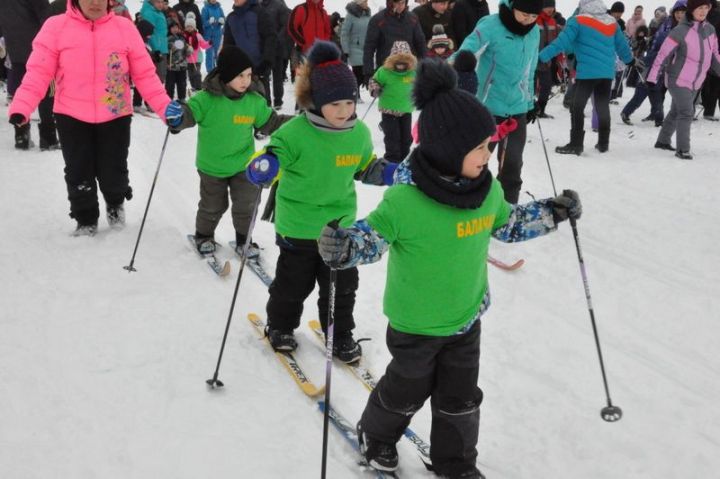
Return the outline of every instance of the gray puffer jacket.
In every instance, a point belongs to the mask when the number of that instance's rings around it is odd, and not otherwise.
[[[371,12],[369,8],[364,8],[355,2],[349,2],[346,7],[347,15],[344,21],[341,32],[341,42],[343,53],[348,54],[348,63],[352,66],[358,66],[363,65],[363,51],[369,20],[370,22]]]

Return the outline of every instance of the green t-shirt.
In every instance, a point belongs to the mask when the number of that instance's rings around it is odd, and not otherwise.
[[[265,98],[254,92],[249,92],[238,99],[231,99],[221,95],[214,95],[202,90],[191,98],[187,103],[198,126],[198,137],[196,153],[196,167],[202,172],[208,175],[221,178],[231,177],[244,170],[255,149],[254,136],[254,128],[261,128],[269,119],[273,110],[267,105]]]
[[[342,218],[341,226],[349,226],[354,222],[357,208],[354,175],[368,166],[373,157],[373,146],[369,130],[365,124],[358,120],[349,131],[326,131],[313,126],[304,114],[287,122],[272,135],[268,148],[279,158],[281,173],[276,194],[275,221],[276,232],[283,236],[301,239],[317,239],[323,226],[334,219]]]
[[[382,92],[379,98],[379,108],[382,109],[406,113],[411,113],[415,110],[412,101],[412,89],[416,74],[415,70],[411,70],[403,72],[397,72],[381,66],[374,75],[375,81],[382,86]]]
[[[494,178],[493,183],[484,203],[478,209],[461,209],[442,204],[430,198],[413,185],[401,184],[393,186],[387,190],[381,203],[367,218],[368,223],[390,244],[387,279],[384,297],[384,312],[393,328],[404,333],[434,336],[447,336],[456,333],[476,315],[487,290],[487,269],[486,260],[491,233],[508,221],[511,207],[504,199],[502,187]]]

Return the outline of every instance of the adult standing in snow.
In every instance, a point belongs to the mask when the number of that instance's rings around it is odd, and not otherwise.
[[[419,59],[425,57],[426,47],[426,41],[417,16],[407,10],[407,0],[387,0],[386,8],[373,15],[369,21],[367,33],[363,50],[363,70],[367,82],[373,75],[376,68],[382,66],[389,55],[395,42],[400,41],[407,42],[410,46],[412,54]]]
[[[261,7],[266,11],[272,25],[272,28],[276,35],[276,45],[274,49],[273,58],[271,67],[272,81],[272,102],[273,106],[277,111],[283,105],[285,73],[287,69],[288,62],[292,48],[292,41],[287,30],[287,27],[290,11],[284,0],[261,0]],[[270,98],[270,90],[267,91],[268,98]]]
[[[554,75],[553,65],[554,57],[550,62],[539,62],[536,73],[538,91],[537,100],[537,114],[539,118],[552,118],[552,116],[546,114],[545,110],[553,84],[553,73]],[[540,38],[539,49],[541,50],[556,39],[559,33],[560,28],[555,19],[555,0],[543,0],[543,8],[538,17],[536,22],[539,28],[540,34]]]
[[[352,69],[359,86],[363,85],[367,88],[363,72],[363,51],[368,27],[371,16],[371,11],[366,0],[353,0],[346,5],[347,14],[341,30],[341,43],[343,55],[349,65]]]
[[[140,12],[142,18],[152,24],[154,28],[153,33],[150,38],[149,43],[152,53],[152,59],[155,65],[157,74],[161,82],[165,82],[167,74],[168,53],[169,53],[167,37],[168,37],[168,22],[163,12],[165,7],[163,0],[145,0]]]
[[[473,30],[479,19],[489,15],[489,8],[486,0],[457,0],[451,10],[451,19],[452,27],[455,37],[455,45],[460,45]]]
[[[615,59],[617,55],[628,66],[635,66],[628,42],[615,18],[607,13],[606,7],[602,0],[581,0],[578,15],[570,18],[562,32],[555,41],[540,51],[539,60],[545,62],[562,52],[574,52],[577,64],[576,69],[575,91],[571,108],[571,119],[570,142],[564,146],[556,147],[556,153],[580,155],[583,151],[584,139],[584,110],[588,100],[593,94],[598,118],[598,142],[595,148],[601,152],[609,151],[610,117],[609,104],[612,82],[615,75]]]
[[[95,235],[99,216],[98,185],[105,199],[108,223],[112,226],[124,226],[124,201],[132,198],[127,166],[132,110],[130,78],[156,112],[164,112],[170,100],[156,74],[155,69],[141,37],[133,23],[112,13],[107,0],[68,0],[67,13],[49,18],[33,41],[33,50],[27,62],[27,73],[9,108],[10,123],[19,126],[27,124],[31,113],[43,97],[51,81],[56,79],[56,91],[54,109],[65,165],[65,178],[70,204],[70,216],[77,221],[76,235]]]
[[[710,0],[688,0],[686,16],[669,34],[663,43],[647,77],[647,82],[652,84],[663,80],[659,78],[659,69],[665,65],[664,81],[672,98],[671,108],[664,120],[655,145],[656,148],[674,151],[677,158],[689,160],[693,158],[690,152],[690,129],[694,112],[694,100],[698,91],[701,87],[709,68],[720,76],[720,55],[718,51],[718,41],[714,27],[705,21],[710,9]],[[671,147],[671,136],[676,133],[676,148]]]
[[[536,115],[534,96],[534,78],[538,60],[539,32],[536,21],[543,5],[542,0],[501,0],[498,14],[489,15],[480,20],[473,31],[464,41],[458,50],[468,50],[479,57],[476,71],[479,83],[477,97],[492,113],[499,123],[511,117],[517,121],[517,127],[498,148],[499,170],[497,177],[503,187],[505,198],[510,204],[517,204],[522,184],[523,153],[526,140],[527,123],[535,121]]]
[[[196,29],[202,36],[204,33],[202,22],[198,25],[197,22],[201,17],[200,8],[195,4],[195,0],[181,0],[171,8],[176,11],[181,21],[181,25],[184,29],[189,12],[194,15],[193,17],[196,23]]]
[[[217,57],[221,46],[223,35],[223,28],[225,21],[225,15],[221,6],[217,0],[206,0],[201,12],[201,20],[205,39],[209,42],[211,46],[207,51],[205,57],[206,69],[208,73],[215,68]]]
[[[666,7],[662,6],[657,8],[654,12],[654,18],[650,21],[649,26],[649,36],[652,38],[655,34],[660,26],[664,23],[667,17],[667,12]]]
[[[630,38],[634,38],[636,33],[637,29],[642,26],[647,26],[645,19],[643,17],[643,6],[639,5],[634,8],[633,14],[630,18],[626,23],[626,35]]]
[[[703,110],[703,115],[706,120],[715,121],[719,121],[714,115],[720,96],[720,77],[716,75],[710,69],[703,85],[701,95]],[[707,22],[713,25],[720,42],[720,11],[717,0],[711,0],[712,7],[707,17]]]
[[[253,72],[262,83],[264,90],[263,94],[270,106],[269,77],[272,65],[275,58],[277,34],[268,12],[260,6],[258,0],[234,0],[232,12],[228,14],[223,39],[224,45],[233,45],[242,49],[249,57],[253,63],[252,68]]]
[[[442,25],[445,33],[455,43],[455,37],[451,19],[450,0],[432,0],[412,10],[417,17],[425,38],[428,42],[434,34],[433,29],[435,25]]]
[[[48,13],[48,0],[0,0],[0,26],[6,42],[6,50],[11,62],[11,68],[8,73],[7,86],[8,97],[12,97],[23,80],[26,70],[26,64],[31,53],[33,39],[41,27]],[[40,122],[39,126],[40,146],[41,150],[57,149],[58,145],[55,123],[52,113],[52,92],[48,89],[39,105]],[[30,124],[15,125],[15,148],[23,150],[29,149],[31,144],[30,136]]]

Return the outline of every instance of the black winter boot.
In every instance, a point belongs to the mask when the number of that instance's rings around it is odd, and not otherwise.
[[[370,466],[377,470],[391,472],[396,470],[398,466],[398,455],[395,443],[388,443],[373,439],[366,435],[362,429],[360,421],[357,425],[357,434],[361,453],[365,458]]]
[[[603,153],[608,151],[609,147],[609,141],[610,129],[600,129],[598,133],[598,143],[594,146],[599,152]]]
[[[39,146],[41,151],[47,151],[56,150],[60,149],[60,145],[57,138],[57,135],[54,123],[48,124],[50,122],[41,122],[38,126],[40,140],[39,141]]]
[[[580,156],[583,151],[583,146],[585,131],[577,131],[571,130],[571,136],[570,143],[564,146],[560,146],[556,147],[555,151],[560,154],[574,154]]]
[[[106,209],[108,225],[112,228],[117,229],[122,229],[125,225],[125,217],[124,204],[118,205],[107,205]]]
[[[15,126],[15,148],[22,150],[28,150],[32,145],[30,138],[30,124],[26,124],[21,126]]]
[[[350,330],[342,333],[336,334],[333,343],[333,355],[345,363],[351,364],[360,360],[362,353],[362,349],[358,342],[354,340],[353,334]]]
[[[286,331],[276,329],[272,329],[268,327],[266,331],[266,334],[271,345],[275,351],[288,352],[294,351],[298,345],[292,330]]]

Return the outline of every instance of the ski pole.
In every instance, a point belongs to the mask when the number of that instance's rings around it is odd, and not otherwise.
[[[361,118],[361,121],[364,121],[369,112],[377,99],[377,95],[376,97],[374,97],[370,104]]]
[[[164,156],[170,133],[170,128],[168,127],[163,143],[158,163],[154,176],[145,210],[132,256],[129,264],[123,267],[123,268],[129,272],[135,272],[134,264],[135,258],[137,253],[148,212],[160,169]]]
[[[214,373],[212,378],[205,381],[213,390],[217,387],[223,387],[224,383],[218,379],[219,370],[223,355],[234,309],[244,268],[246,263],[247,255],[251,239],[251,235],[254,229],[262,193],[262,188],[258,187],[258,191],[254,203],[253,212],[243,248],[242,252],[241,263],[233,294],[229,312],[216,366]]]
[[[325,337],[326,369],[325,389],[323,430],[322,453],[321,478],[326,479],[327,454],[330,402],[330,396],[332,369],[333,355],[335,300],[337,280],[337,270],[331,266],[330,271],[328,309],[327,328]],[[338,220],[334,220],[328,225],[336,230],[339,226]]]
[[[606,396],[607,405],[601,409],[601,415],[602,419],[608,422],[614,422],[622,419],[622,411],[620,407],[613,405],[610,396],[598,332],[596,324],[594,312],[584,259],[582,254],[576,220],[570,217],[570,224],[572,229],[584,290],[592,327],[601,370],[602,377]],[[544,152],[551,180],[554,195],[557,196],[552,170],[546,148],[543,134],[539,118],[537,121]]]

